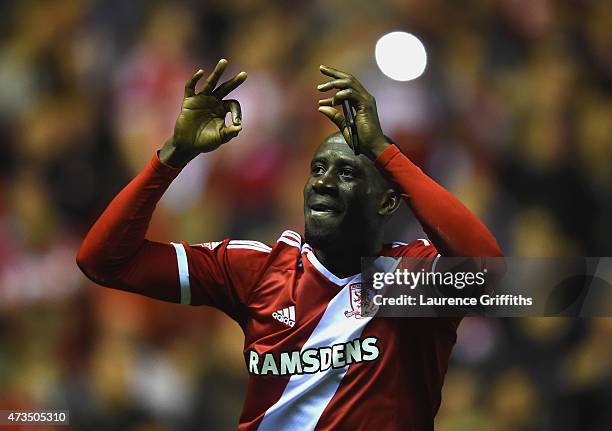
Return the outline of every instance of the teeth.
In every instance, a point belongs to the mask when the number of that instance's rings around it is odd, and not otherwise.
[[[339,213],[339,210],[338,210],[333,207],[329,207],[325,204],[321,203],[315,203],[310,206],[310,210],[312,213],[321,214],[335,214]]]

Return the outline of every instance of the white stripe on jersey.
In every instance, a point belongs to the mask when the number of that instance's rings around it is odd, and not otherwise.
[[[402,246],[408,245],[407,243],[403,242],[392,242],[392,243],[391,247],[394,248]]]
[[[422,242],[425,247],[426,245],[426,247],[431,245],[430,241],[427,239],[417,239]]]
[[[180,287],[180,304],[191,304],[191,294],[189,280],[189,272],[186,251],[183,245],[179,243],[171,243],[175,249],[177,257],[178,271],[179,275]]]
[[[287,230],[285,230],[281,235],[277,241],[278,242],[283,242],[291,246],[296,247],[301,250],[301,242],[302,242],[301,238],[299,234],[293,231]]]
[[[246,240],[230,240],[228,244],[229,245],[246,245],[258,247],[271,251],[272,249],[271,247],[263,243],[258,241]]]
[[[301,244],[297,242],[292,240],[285,237],[281,237],[276,241],[278,242],[282,242],[299,249],[301,248]]]
[[[258,429],[263,431],[290,430],[314,430],[324,410],[334,395],[349,366],[341,368],[331,368],[311,374],[300,374],[292,375],[280,399],[267,410]],[[361,281],[361,274],[346,279],[346,284],[329,303],[318,324],[303,346],[302,351],[343,343],[359,338],[365,325],[370,321],[371,317],[366,317],[361,319],[347,318],[344,314],[350,300],[350,284]]]
[[[302,240],[300,235],[299,234],[295,232],[290,230],[286,230],[280,235],[282,236],[286,236],[291,238],[301,243]]]
[[[266,253],[270,253],[271,249],[268,248],[268,249],[251,245],[247,245],[233,244],[234,245],[229,245],[228,244],[227,249],[245,249],[263,252]]]

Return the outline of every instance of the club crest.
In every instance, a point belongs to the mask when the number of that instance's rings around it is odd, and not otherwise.
[[[374,316],[378,308],[373,302],[373,298],[375,293],[373,289],[362,288],[362,283],[360,282],[349,285],[348,288],[350,298],[349,302],[350,310],[345,310],[344,315],[348,318],[353,317],[357,319],[360,319]]]

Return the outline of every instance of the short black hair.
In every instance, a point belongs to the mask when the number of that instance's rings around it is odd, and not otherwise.
[[[324,142],[330,140],[335,139],[339,137],[340,138],[346,142],[343,135],[340,131],[337,131],[327,136],[324,140]],[[391,144],[396,145],[396,143],[392,138],[385,134],[384,133],[385,140],[386,140]]]

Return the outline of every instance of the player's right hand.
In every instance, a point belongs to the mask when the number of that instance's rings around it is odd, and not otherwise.
[[[173,166],[182,166],[199,154],[212,151],[237,136],[242,129],[241,107],[238,101],[233,99],[223,100],[228,94],[244,82],[247,77],[246,72],[240,72],[231,79],[216,86],[228,63],[227,59],[221,59],[213,71],[206,80],[199,92],[196,92],[196,84],[204,74],[203,70],[198,70],[185,85],[184,97],[180,113],[176,121],[173,136],[164,146],[160,152],[159,157],[161,161]],[[227,112],[231,113],[231,125],[224,124]]]

